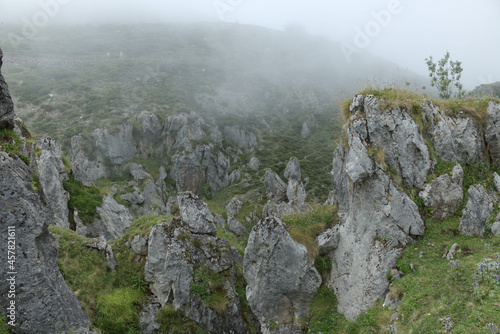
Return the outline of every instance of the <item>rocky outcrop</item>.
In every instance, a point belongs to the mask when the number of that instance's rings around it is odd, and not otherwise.
[[[235,260],[238,251],[232,249],[227,241],[216,237],[213,224],[213,217],[204,204],[191,193],[179,194],[179,204],[181,211],[181,217],[154,226],[150,234],[148,244],[148,254],[145,270],[145,280],[151,283],[151,291],[157,298],[162,307],[172,304],[175,310],[180,310],[185,316],[194,321],[211,333],[245,333],[249,332],[242,315],[242,310],[236,290],[236,277]],[[224,298],[216,305],[210,302],[207,297],[216,294]],[[213,282],[215,276],[219,283]]]
[[[70,179],[66,172],[65,167],[61,158],[61,151],[55,140],[48,138],[39,138],[35,143],[35,152],[39,150],[40,154],[36,158],[36,162],[37,166],[42,198],[54,215],[55,219],[54,224],[65,228],[69,228],[68,213],[68,208],[69,194],[63,189],[63,181]]]
[[[399,109],[380,111],[378,107],[378,101],[372,96],[357,96],[351,105],[351,122],[346,131],[347,145],[339,145],[334,153],[332,176],[335,194],[332,198],[338,202],[340,215],[342,223],[335,232],[333,243],[328,254],[332,259],[332,271],[327,285],[334,290],[338,300],[338,310],[351,320],[355,319],[367,304],[385,296],[389,283],[386,277],[386,272],[394,267],[397,259],[402,253],[403,247],[412,242],[412,236],[424,235],[424,225],[417,206],[405,192],[395,183],[384,169],[384,164],[371,158],[367,147],[374,146],[385,151],[385,162],[396,170],[407,186],[422,186],[431,165],[425,143],[408,111]]]
[[[311,134],[313,129],[317,127],[317,123],[316,119],[312,116],[309,116],[307,120],[302,124],[301,134],[302,138],[306,139],[310,137]]]
[[[182,113],[168,117],[164,127],[164,131],[162,135],[166,140],[165,143],[167,150],[182,148],[187,148],[190,141],[202,139],[206,134],[201,127],[206,123],[199,115],[194,112],[188,113]]]
[[[458,164],[452,169],[452,175],[445,174],[440,176],[425,186],[424,190],[419,193],[419,197],[424,201],[425,206],[433,209],[432,216],[436,219],[443,220],[455,213],[455,212],[461,204],[463,199],[463,192],[462,188],[463,178],[463,171],[461,166]]]
[[[244,203],[244,202],[237,197],[234,197],[228,204],[226,207],[227,213],[227,219],[229,230],[239,236],[246,235],[247,231],[244,225],[240,221],[236,220],[235,216],[239,213]]]
[[[136,144],[132,136],[133,128],[131,124],[122,124],[117,127],[117,133],[110,133],[108,129],[97,129],[93,131],[92,136],[95,141],[95,145],[106,158],[114,165],[120,165],[132,159],[136,151]]]
[[[92,186],[94,181],[100,178],[104,178],[109,177],[110,173],[104,162],[104,158],[92,150],[92,143],[87,140],[81,135],[76,135],[71,138],[71,154],[70,158],[72,171],[76,180],[81,182],[86,186]]]
[[[489,146],[489,151],[492,161],[495,166],[500,167],[500,103],[491,102],[489,102],[487,110],[488,116],[486,131],[485,136],[486,141]]]
[[[431,138],[437,155],[443,160],[460,162],[477,163],[485,160],[485,146],[481,127],[470,118],[460,114],[453,118],[448,116],[441,110],[435,106],[431,101],[427,101],[423,106],[424,114],[424,119],[429,129],[428,131]]]
[[[379,108],[379,101],[373,96],[357,95],[355,101],[351,106],[351,110],[354,114],[354,118],[361,116],[359,113],[363,112],[366,124],[359,123],[356,131],[360,134],[359,138],[378,149],[382,149],[385,153],[385,163],[395,170],[401,178],[406,186],[412,188],[423,188],[426,181],[426,177],[432,166],[428,150],[418,126],[413,119],[409,111],[398,108],[382,111]],[[356,139],[352,138],[353,143],[356,143]]]
[[[9,91],[8,86],[1,72],[1,68],[3,63],[3,53],[0,48],[0,129],[8,128],[10,129],[14,127],[14,121],[15,115],[13,102]]]
[[[117,203],[111,195],[106,195],[103,199],[102,205],[96,209],[99,216],[91,225],[84,225],[75,214],[76,232],[87,237],[92,238],[103,236],[106,240],[111,241],[120,237],[132,224],[134,218],[126,207]]]
[[[486,224],[491,213],[496,199],[487,192],[482,185],[472,185],[468,191],[468,201],[463,213],[458,229],[462,234],[470,236],[483,236],[485,231]]]
[[[3,263],[7,264],[8,246],[15,246],[16,261],[12,263],[12,268],[4,269],[0,283],[0,304],[3,314],[7,315],[7,321],[13,320],[17,326],[9,328],[12,333],[37,333],[44,334],[65,333],[89,333],[89,322],[76,297],[66,284],[58,268],[58,247],[54,238],[49,232],[47,226],[55,220],[52,214],[42,203],[39,196],[34,193],[31,184],[33,174],[20,159],[10,157],[5,152],[0,152],[0,220],[5,229],[0,245]],[[15,319],[9,318],[10,312],[8,308],[15,300]],[[10,290],[15,290],[15,298],[8,298]],[[9,271],[17,274],[8,274]]]
[[[98,250],[99,251],[103,254],[107,265],[110,270],[115,270],[115,269],[117,265],[112,248],[106,241],[103,236],[93,239],[87,243],[87,247]]]
[[[225,126],[223,130],[224,134],[227,138],[235,143],[239,148],[245,149],[249,151],[253,151],[257,143],[257,139],[254,133],[250,131],[245,127],[241,127],[237,125],[232,126]]]
[[[247,282],[246,294],[249,305],[261,323],[261,329],[263,333],[277,332],[287,330],[290,334],[293,328],[300,326],[300,319],[308,317],[310,303],[321,283],[321,278],[309,256],[306,248],[291,238],[284,224],[279,218],[270,217],[260,221],[253,229],[249,237],[244,258],[244,275]],[[278,329],[272,331],[266,326],[271,319],[278,325]]]
[[[299,161],[296,158],[292,157],[289,161],[285,170],[284,174],[284,178],[287,180],[293,180],[299,182],[301,182],[301,173]]]
[[[260,166],[260,162],[256,157],[252,157],[249,162],[248,165],[250,169],[254,171],[258,171]]]
[[[275,202],[278,203],[286,199],[286,191],[287,187],[285,184],[277,174],[271,170],[266,170],[264,179],[264,183],[266,191],[267,196]]]
[[[215,225],[215,219],[205,203],[194,194],[191,192],[178,193],[177,202],[179,206],[181,219],[186,228],[193,233],[210,235],[215,236],[217,232]]]

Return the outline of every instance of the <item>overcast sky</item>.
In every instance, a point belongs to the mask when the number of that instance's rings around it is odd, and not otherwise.
[[[427,70],[424,59],[432,54],[438,60],[448,49],[453,59],[462,61],[464,70],[462,80],[468,90],[480,84],[500,81],[500,0],[356,0],[352,1],[322,0],[0,0],[0,24],[11,23],[24,24],[38,20],[44,24],[44,11],[50,15],[49,24],[73,23],[82,24],[151,22],[198,21],[224,21],[258,25],[280,30],[290,23],[302,25],[308,33],[326,36],[342,43],[338,46],[350,57],[361,52],[370,52],[392,61],[404,68],[426,76]]]

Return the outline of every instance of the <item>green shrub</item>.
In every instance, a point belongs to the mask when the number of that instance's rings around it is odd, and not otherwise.
[[[141,302],[142,295],[137,291],[131,288],[118,288],[107,294],[99,295],[96,302],[97,318],[96,324],[101,329],[107,333],[114,333],[118,334],[129,333],[136,333],[135,325],[138,320],[138,302]]]
[[[86,187],[80,182],[75,180],[73,175],[71,175],[69,180],[63,182],[64,189],[70,194],[70,199],[68,203],[70,217],[70,223],[74,225],[75,224],[73,215],[74,209],[78,210],[79,217],[84,224],[91,224],[97,215],[97,209],[102,203],[103,196],[102,195],[97,187]]]
[[[184,334],[188,333],[199,334],[208,334],[208,331],[204,330],[197,324],[195,322],[184,316],[180,310],[175,310],[172,305],[168,305],[159,311],[155,319],[156,322],[160,323],[161,327],[161,333],[170,334]]]

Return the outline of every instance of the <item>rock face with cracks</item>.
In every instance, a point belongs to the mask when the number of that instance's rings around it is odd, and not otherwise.
[[[346,132],[348,148],[340,144],[334,153],[332,176],[335,193],[333,197],[338,201],[339,212],[342,222],[334,232],[335,240],[325,248],[332,259],[332,273],[327,285],[333,289],[338,299],[338,310],[351,320],[355,319],[367,305],[384,296],[387,291],[389,282],[386,277],[386,272],[394,267],[397,259],[402,253],[403,247],[412,242],[412,236],[424,235],[424,224],[419,214],[418,207],[404,191],[392,180],[383,163],[371,157],[368,148],[375,147],[385,151],[385,163],[395,169],[405,184],[412,187],[424,185],[431,164],[427,148],[415,122],[407,110],[396,109],[383,111],[379,110],[378,101],[374,96],[357,95],[351,105],[352,117]]]
[[[148,254],[145,270],[145,280],[151,283],[151,290],[163,308],[171,304],[175,310],[180,310],[185,316],[194,321],[211,333],[250,333],[248,326],[243,317],[243,313],[236,290],[236,271],[235,262],[238,257],[237,250],[231,248],[227,241],[216,237],[213,222],[213,217],[201,200],[191,193],[179,194],[178,199],[182,217],[154,226],[150,234],[148,244]],[[216,300],[214,296],[220,296]]]
[[[244,259],[244,275],[247,282],[246,294],[249,305],[260,322],[263,333],[270,332],[266,325],[270,319],[280,325],[276,331],[290,329],[299,324],[299,319],[309,317],[309,306],[316,292],[321,284],[321,278],[308,254],[307,249],[302,245],[293,240],[286,229],[285,225],[279,218],[269,217],[260,221],[253,229],[249,237]]]
[[[469,196],[467,204],[465,208],[458,228],[461,233],[470,236],[483,236],[488,218],[493,209],[493,204],[496,199],[487,192],[482,185],[474,185],[469,188],[468,193]]]
[[[90,324],[76,297],[66,284],[58,268],[58,247],[54,238],[47,229],[48,225],[54,221],[53,213],[43,205],[39,196],[35,194],[31,186],[33,174],[19,158],[13,158],[4,152],[0,152],[0,220],[5,229],[0,247],[3,255],[2,260],[7,264],[8,244],[8,226],[12,228],[18,258],[13,271],[17,272],[15,279],[16,327],[10,327],[11,333],[32,333],[49,334],[90,333],[88,329]],[[0,281],[0,304],[3,314],[10,315],[7,311],[11,300],[7,295],[11,288],[6,269]]]
[[[3,61],[3,53],[0,48],[0,129],[6,128],[10,128],[10,129],[14,127],[14,121],[15,115],[13,102],[9,91],[8,86],[1,72],[1,69]]]

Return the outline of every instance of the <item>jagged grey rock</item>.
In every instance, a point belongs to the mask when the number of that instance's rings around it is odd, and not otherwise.
[[[500,192],[500,176],[495,172],[493,172],[493,177],[495,186],[497,190],[497,192]]]
[[[166,137],[167,150],[182,148],[187,149],[191,140],[199,140],[206,136],[206,134],[201,127],[205,124],[205,120],[192,110],[189,114],[185,112],[170,116],[167,118],[162,137]]]
[[[456,243],[454,243],[450,249],[444,254],[443,254],[442,258],[446,258],[448,261],[454,258],[455,255],[458,250],[459,252],[459,245]]]
[[[387,307],[389,310],[393,310],[397,308],[399,305],[401,301],[399,296],[390,292],[386,295],[383,305],[383,307]]]
[[[105,257],[106,262],[109,269],[114,270],[116,270],[115,269],[117,265],[112,248],[101,235],[100,237],[94,239],[87,243],[87,247],[99,250],[101,252],[102,252]]]
[[[500,217],[497,216],[496,222],[491,226],[491,231],[494,236],[499,236],[500,234]]]
[[[216,235],[215,219],[205,203],[194,194],[191,192],[182,192],[177,195],[177,202],[179,206],[181,219],[184,224],[186,224],[186,228],[193,233],[198,234],[206,234],[214,236]]]
[[[97,129],[93,131],[92,136],[95,141],[95,145],[109,160],[114,165],[120,165],[132,159],[136,152],[136,144],[133,138],[133,126],[130,124],[122,124],[118,126],[118,133],[114,134],[110,133],[107,128],[101,129]]]
[[[340,239],[340,235],[338,232],[338,227],[334,227],[327,230],[320,234],[317,238],[318,245],[320,253],[325,254],[330,252],[334,250],[338,247]]]
[[[134,218],[126,207],[117,203],[111,195],[105,195],[103,199],[102,205],[96,209],[97,212],[100,218],[96,218],[91,224],[85,225],[78,223],[77,224],[76,232],[87,237],[93,238],[103,236],[106,240],[111,241],[121,237],[126,230],[131,226]]]
[[[317,122],[315,118],[313,116],[309,116],[307,120],[302,124],[301,136],[305,139],[309,138],[311,134],[313,129],[317,126]]]
[[[231,126],[225,126],[223,130],[225,136],[232,141],[239,147],[245,149],[249,151],[253,151],[257,143],[257,138],[254,133],[250,131],[245,127],[241,127],[238,125]]]
[[[14,158],[0,151],[0,220],[5,229],[1,238],[0,249],[4,257],[4,262],[7,266],[7,247],[13,244],[8,242],[8,227],[13,226],[16,233],[9,235],[15,239],[16,252],[18,259],[14,266],[16,285],[15,305],[16,309],[15,327],[10,327],[11,333],[68,334],[72,331],[79,334],[88,333],[90,323],[82,309],[76,297],[66,284],[58,268],[58,247],[54,238],[49,232],[47,227],[54,219],[52,214],[42,203],[39,196],[34,193],[31,184],[33,174],[19,158]],[[7,273],[9,270],[5,267],[0,284],[0,305],[3,310],[7,311],[11,301],[8,297],[10,286]],[[8,322],[10,312],[6,312]]]
[[[431,207],[433,210],[433,217],[440,220],[443,220],[455,213],[455,212],[461,204],[463,199],[463,190],[462,186],[463,180],[463,171],[461,166],[458,164],[452,169],[452,176],[445,174],[440,176],[425,186],[424,190],[419,193],[419,197],[423,200],[426,207]]]
[[[244,204],[244,201],[237,197],[233,197],[230,202],[226,205],[227,215],[228,219],[230,218],[234,218],[239,213],[241,209]]]
[[[306,248],[291,238],[284,224],[279,218],[269,217],[260,221],[253,229],[249,237],[245,251],[243,272],[247,283],[246,293],[248,302],[252,310],[260,321],[262,330],[265,334],[267,330],[266,324],[271,319],[278,323],[280,327],[287,324],[299,325],[300,319],[309,317],[309,307],[313,297],[321,284],[321,278],[315,268],[312,260],[310,259]]]
[[[487,109],[488,117],[485,136],[486,141],[489,146],[489,150],[492,161],[495,166],[500,167],[500,103],[490,101]]]
[[[278,203],[286,199],[286,191],[287,187],[281,179],[276,173],[269,169],[265,172],[264,183],[267,196],[273,200],[274,202]]]
[[[215,128],[210,135],[215,145],[221,145],[223,142],[224,137],[223,136],[222,132],[220,131],[218,127],[215,127]]]
[[[153,296],[145,303],[139,315],[139,322],[138,326],[141,331],[140,334],[157,334],[161,333],[160,328],[161,330],[161,324],[156,322],[155,319],[158,313],[161,309],[161,305],[157,298]]]
[[[428,124],[429,129],[428,132],[432,139],[433,145],[438,156],[443,160],[461,162],[471,162],[475,163],[484,161],[485,155],[485,146],[481,127],[470,118],[460,114],[452,118],[447,115],[430,101],[426,101],[423,105],[424,115],[424,119]]]
[[[284,174],[284,178],[287,180],[293,180],[299,182],[301,182],[301,174],[300,165],[298,159],[291,157],[289,161],[285,170]]]
[[[154,144],[161,140],[161,135],[163,131],[163,127],[160,121],[156,115],[148,112],[149,111],[142,111],[138,118],[141,123],[142,133],[142,138],[145,139]]]
[[[133,163],[129,163],[124,166],[124,169],[129,169],[131,174],[135,181],[141,181],[150,177],[152,176],[143,170],[143,166],[139,164]]]
[[[146,236],[135,235],[133,239],[130,243],[130,246],[136,255],[145,256],[147,255],[148,247],[148,237]]]
[[[258,171],[260,167],[260,162],[257,157],[252,157],[249,162],[248,165],[250,169],[254,171]]]
[[[71,168],[76,180],[81,182],[86,186],[92,186],[94,181],[100,178],[106,178],[110,174],[104,162],[102,155],[96,153],[93,147],[93,144],[87,140],[81,135],[76,135],[71,138],[71,154],[70,158],[71,162]]]
[[[410,111],[398,108],[381,112],[379,108],[379,102],[373,95],[367,95],[364,99],[364,110],[367,123],[366,130],[369,134],[369,140],[374,147],[385,150],[385,162],[398,173],[407,187],[414,188],[423,188],[426,181],[426,177],[432,167],[428,150],[425,141],[420,133],[419,128],[411,116]]]
[[[234,218],[235,217],[229,218],[228,216],[228,226],[230,231],[239,236],[242,236],[246,234],[248,232],[247,231],[244,225],[239,221]]]
[[[211,333],[220,333],[224,332],[245,333],[249,332],[243,319],[241,306],[236,292],[235,281],[235,265],[233,252],[227,241],[210,234],[193,234],[189,228],[189,223],[175,217],[170,221],[154,226],[149,237],[148,255],[145,267],[145,280],[151,283],[150,288],[152,292],[158,299],[162,307],[171,304],[175,310],[179,310],[187,317],[196,322]],[[227,300],[225,311],[220,314],[205,305],[200,296],[191,292],[191,285],[200,281],[195,281],[193,275],[196,270],[206,270],[226,278],[226,281],[222,289]]]
[[[65,167],[61,158],[61,151],[55,140],[49,138],[41,137],[35,143],[35,148],[40,149],[40,155],[36,157],[36,162],[38,169],[39,180],[42,192],[42,198],[53,213],[55,217],[53,224],[69,229],[68,212],[68,208],[69,194],[64,190],[63,181],[68,180],[68,176],[66,172]]]
[[[289,202],[291,203],[304,204],[307,194],[302,183],[294,180],[290,179],[287,188],[287,197]]]
[[[483,236],[488,218],[493,209],[493,204],[496,199],[489,195],[482,185],[472,185],[468,191],[468,201],[463,213],[458,229],[462,234],[470,236]]]
[[[385,273],[394,267],[397,259],[402,253],[403,247],[412,242],[412,236],[424,235],[424,225],[417,206],[405,192],[387,175],[382,166],[367,159],[371,159],[366,148],[368,140],[374,146],[385,149],[386,163],[401,163],[400,172],[407,184],[419,184],[425,180],[425,169],[430,166],[428,152],[415,124],[407,113],[398,109],[380,111],[375,97],[369,97],[356,96],[350,108],[356,115],[347,129],[347,146],[339,144],[334,154],[332,174],[335,196],[339,206],[339,216],[342,222],[338,227],[339,242],[336,248],[328,253],[332,260],[332,271],[327,285],[335,291],[339,303],[338,310],[350,320],[354,320],[367,305],[385,296],[389,283]],[[346,164],[353,161],[365,161],[363,170],[354,172],[355,168]],[[420,169],[416,175],[410,176],[410,171]],[[405,133],[409,137],[403,139]],[[407,148],[409,152],[401,152]],[[360,111],[365,111],[365,117]],[[399,149],[396,144],[402,144]]]
[[[8,128],[11,129],[14,127],[14,121],[15,115],[13,102],[9,91],[8,86],[1,72],[3,61],[3,53],[0,48],[0,129]]]

